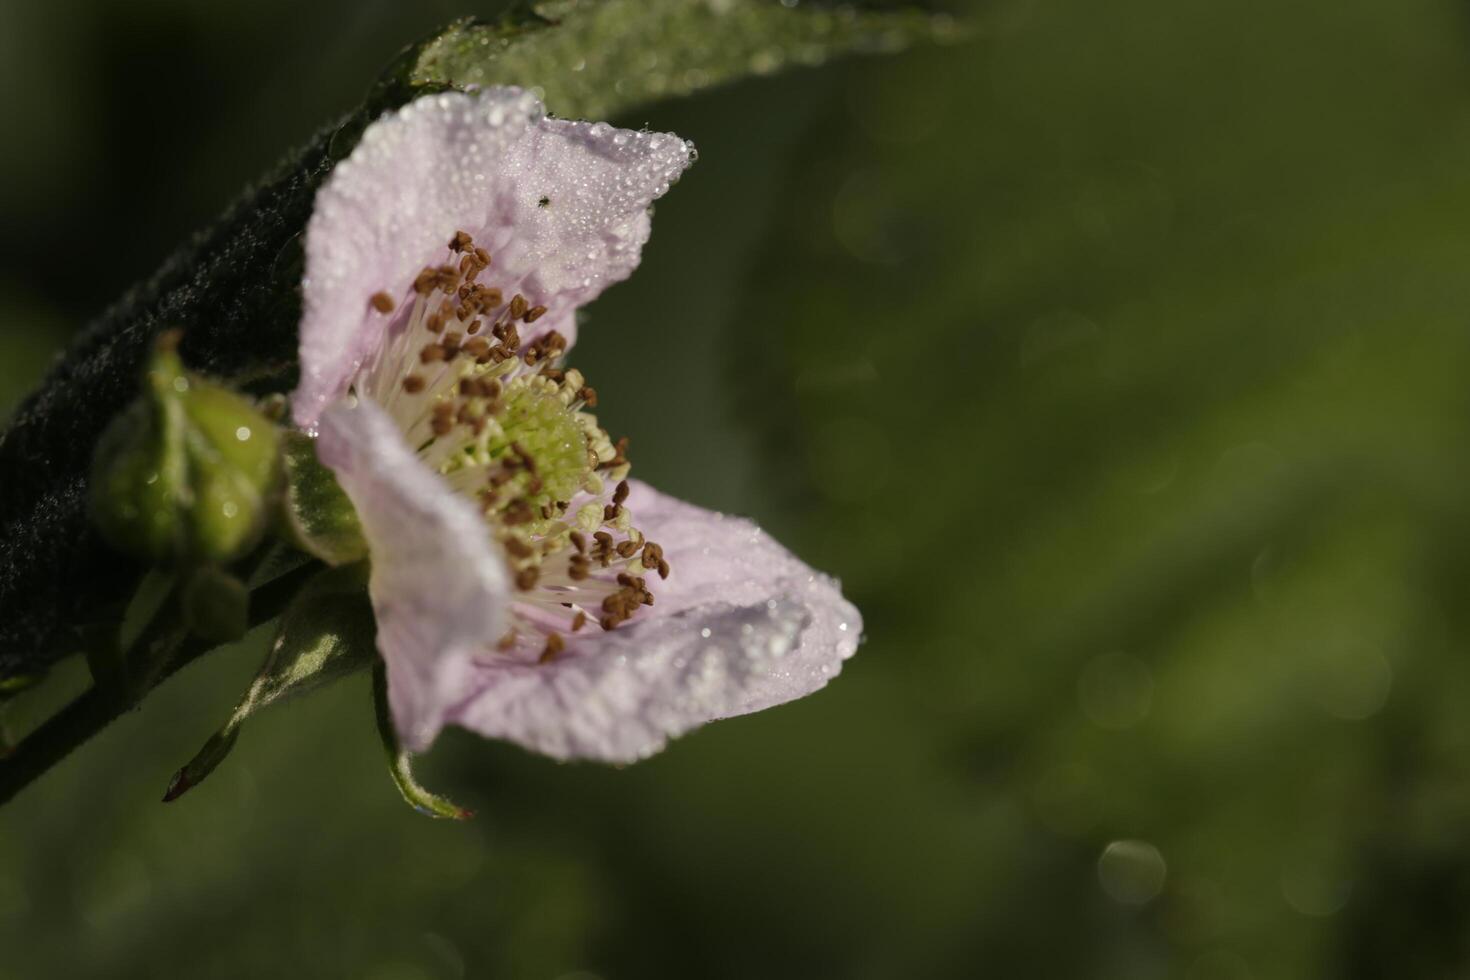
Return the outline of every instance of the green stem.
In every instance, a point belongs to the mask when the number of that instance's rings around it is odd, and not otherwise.
[[[4,804],[108,725],[113,720],[142,701],[147,694],[175,672],[219,646],[205,640],[188,637],[149,675],[146,689],[138,692],[114,691],[94,685],[16,744],[9,755],[0,760],[0,805]],[[251,597],[251,627],[270,621],[280,615],[315,566],[306,565],[261,587]],[[171,615],[159,614],[134,646],[134,650],[145,650],[153,643],[164,640],[166,632],[174,626]]]

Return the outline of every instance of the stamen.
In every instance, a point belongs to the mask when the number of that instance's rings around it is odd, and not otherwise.
[[[553,632],[548,635],[542,652],[537,662],[544,664],[549,662],[565,650],[565,642],[559,633]]]
[[[644,574],[670,574],[661,549],[638,532],[629,509],[627,439],[613,441],[587,410],[598,405],[598,394],[579,371],[559,365],[569,345],[557,330],[544,331],[523,348],[518,324],[538,322],[549,310],[520,294],[479,278],[491,265],[491,254],[461,230],[448,240],[447,263],[425,266],[412,281],[413,299],[408,314],[353,383],[357,396],[375,399],[398,422],[407,440],[450,487],[474,501],[502,547],[516,587],[510,627],[495,646],[504,656],[545,663],[564,652],[567,636],[595,621],[604,629],[614,629],[655,601]],[[386,315],[396,308],[392,285],[369,298],[371,308]]]

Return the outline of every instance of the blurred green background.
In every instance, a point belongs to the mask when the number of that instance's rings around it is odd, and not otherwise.
[[[194,666],[0,812],[0,977],[645,978],[1267,978],[1470,977],[1470,611],[1460,595],[1470,579],[1470,392],[1470,10],[1452,0],[996,0],[967,9],[977,31],[968,43],[752,81],[621,119],[694,138],[702,159],[659,209],[643,268],[596,304],[574,360],[600,387],[608,427],[631,435],[639,475],[701,504],[753,514],[811,563],[838,574],[868,618],[868,642],[834,685],[804,702],[710,727],[629,770],[562,765],[452,732],[422,764],[424,780],[481,811],[467,826],[429,822],[402,806],[384,770],[362,681],[256,718],[226,765],[176,805],[157,804],[170,774],[225,717],[259,650],[227,650]],[[351,106],[397,47],[467,8],[435,2],[10,0],[0,8],[0,407],[9,411],[69,336],[316,125]],[[659,376],[663,399],[641,397],[643,372]]]

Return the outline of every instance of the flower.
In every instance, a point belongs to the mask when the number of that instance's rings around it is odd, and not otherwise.
[[[862,622],[834,581],[810,569],[749,522],[679,502],[627,477],[626,443],[613,443],[592,414],[596,391],[561,359],[574,340],[576,310],[634,270],[650,231],[649,209],[694,158],[691,145],[674,136],[547,118],[537,98],[516,88],[426,96],[375,122],[320,190],[308,229],[300,343],[301,377],[292,412],[357,509],[371,557],[370,595],[387,672],[392,719],[406,748],[423,751],[445,724],[455,724],[556,757],[626,762],[654,753],[670,738],[714,719],[746,713],[805,695],[824,685],[856,649]]]

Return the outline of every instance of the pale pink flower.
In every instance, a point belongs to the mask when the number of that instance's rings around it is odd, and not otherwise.
[[[657,752],[667,739],[714,719],[747,713],[805,695],[824,685],[856,649],[862,621],[833,580],[810,569],[749,522],[699,509],[626,479],[628,463],[590,414],[596,394],[560,357],[575,338],[575,311],[634,270],[650,231],[649,209],[693,159],[692,146],[675,136],[546,118],[538,99],[515,88],[426,96],[375,122],[319,192],[307,233],[300,379],[292,412],[356,506],[371,553],[371,592],[394,721],[406,748],[423,751],[445,724],[455,724],[553,756],[626,762]]]

